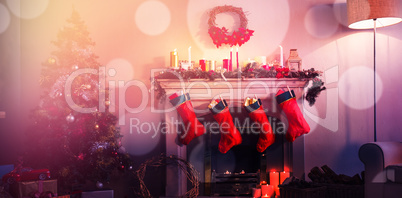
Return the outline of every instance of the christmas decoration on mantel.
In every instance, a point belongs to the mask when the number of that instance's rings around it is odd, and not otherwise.
[[[218,49],[222,44],[226,44],[232,46],[236,45],[240,46],[247,42],[253,34],[254,31],[247,28],[248,21],[242,8],[232,6],[228,5],[218,6],[212,9],[209,13],[209,18],[208,23],[209,27],[208,32],[213,42]],[[229,34],[227,29],[225,27],[219,28],[215,22],[216,18],[216,15],[227,12],[231,12],[238,15],[240,20],[240,27],[236,30]]]
[[[86,26],[77,12],[73,11],[72,15],[67,21],[67,25],[59,31],[56,41],[52,42],[57,49],[51,53],[51,58],[44,62],[40,81],[41,87],[44,88],[44,93],[41,97],[39,106],[32,110],[31,115],[34,124],[27,133],[26,154],[24,158],[27,165],[34,167],[49,168],[52,174],[52,178],[58,179],[61,186],[67,189],[73,184],[81,184],[91,180],[99,189],[111,179],[110,175],[116,170],[131,171],[133,165],[130,158],[121,144],[122,136],[119,129],[116,125],[118,118],[109,111],[110,102],[108,90],[101,86],[100,75],[103,75],[99,68],[98,58],[92,51],[95,44],[90,38]],[[85,72],[73,78],[71,74],[81,69],[91,69],[99,72],[91,73]],[[94,109],[89,112],[81,113],[76,110],[78,108]],[[72,99],[73,105],[67,102],[68,97]],[[71,88],[65,86],[71,83]]]
[[[160,79],[179,79],[184,80],[199,79],[203,79],[212,81],[218,79],[225,80],[229,79],[270,78],[282,79],[283,78],[291,78],[308,81],[312,81],[312,86],[308,88],[305,98],[309,103],[310,106],[314,105],[317,98],[321,91],[325,90],[324,82],[319,78],[322,72],[318,71],[313,68],[307,70],[299,71],[291,71],[287,68],[281,67],[277,67],[273,66],[268,69],[263,68],[259,68],[254,64],[250,63],[241,70],[233,71],[227,71],[223,70],[219,72],[212,70],[207,71],[203,71],[200,69],[191,69],[187,70],[181,69],[175,69],[171,68],[161,72],[156,77],[151,79],[151,82],[154,86],[155,90],[157,93],[157,99],[164,101],[166,97],[166,92],[160,85],[158,81]]]

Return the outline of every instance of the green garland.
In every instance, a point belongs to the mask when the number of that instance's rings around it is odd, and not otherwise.
[[[151,82],[154,86],[157,93],[157,99],[163,102],[166,98],[166,93],[164,89],[159,84],[158,79],[180,79],[184,80],[197,79],[204,79],[212,81],[216,79],[223,79],[222,75],[226,78],[232,79],[259,78],[296,78],[302,80],[313,80],[312,86],[308,90],[305,98],[309,103],[310,106],[314,105],[315,102],[320,92],[326,89],[322,80],[318,78],[321,72],[317,71],[313,68],[307,70],[301,71],[290,71],[286,68],[276,68],[272,67],[268,70],[261,68],[255,68],[255,65],[249,64],[241,70],[243,71],[234,71],[221,73],[213,71],[203,71],[199,69],[184,70],[182,69],[168,69],[165,71],[160,72],[160,74],[153,79],[151,79]]]

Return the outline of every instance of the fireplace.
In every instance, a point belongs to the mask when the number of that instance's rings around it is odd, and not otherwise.
[[[226,81],[222,80],[209,81],[201,80],[180,81],[176,80],[158,80],[168,96],[179,90],[185,89],[190,95],[193,106],[198,119],[206,125],[207,133],[195,139],[187,146],[179,146],[176,141],[178,127],[174,123],[179,119],[177,113],[170,103],[166,101],[162,107],[165,121],[168,128],[166,132],[166,154],[178,156],[189,161],[193,164],[200,173],[200,195],[224,196],[229,195],[248,195],[250,189],[261,181],[268,181],[267,172],[272,171],[290,171],[292,175],[300,178],[304,177],[304,136],[299,137],[292,144],[286,141],[279,126],[286,126],[286,118],[276,103],[275,95],[278,90],[290,88],[296,93],[298,104],[302,108],[302,97],[307,81],[295,79],[230,79]],[[236,126],[242,134],[243,143],[234,147],[226,154],[219,153],[217,147],[220,137],[220,133],[213,133],[209,123],[215,122],[207,107],[212,98],[217,98],[221,96],[227,101]],[[255,96],[261,98],[264,108],[276,135],[275,143],[269,147],[264,153],[258,153],[256,149],[256,143],[258,139],[258,134],[250,133],[251,120],[243,109],[242,104],[245,98]],[[181,196],[187,191],[187,180],[185,176],[177,167],[167,167],[166,174],[166,196]]]

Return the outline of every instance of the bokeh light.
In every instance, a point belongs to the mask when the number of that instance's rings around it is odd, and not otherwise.
[[[304,24],[306,29],[309,34],[317,38],[327,38],[335,34],[339,26],[339,24],[334,15],[333,16],[333,11],[331,6],[327,5],[318,5],[320,6],[315,6],[309,9],[306,14],[304,20]]]
[[[374,105],[374,86],[373,82],[374,78],[374,71],[370,68],[363,66],[355,66],[357,67],[352,67],[342,74],[339,80],[338,86],[339,88],[339,95],[341,99],[345,104],[351,108],[360,110],[369,108]],[[383,89],[381,77],[376,73],[376,102],[381,98]]]
[[[135,16],[135,21],[138,28],[145,34],[153,36],[158,35],[162,33],[167,29],[170,24],[170,11],[167,6],[163,3],[159,1],[152,0],[150,1],[146,1],[139,6],[136,11]]]
[[[35,18],[39,16],[46,10],[48,6],[49,0],[7,0],[7,4],[12,13],[18,17],[25,19],[31,19]]]
[[[145,110],[141,112],[136,114],[132,114],[128,113],[124,116],[125,124],[120,126],[121,128],[121,133],[123,136],[122,140],[122,144],[127,152],[132,155],[139,156],[147,154],[153,150],[159,143],[161,135],[160,127],[164,127],[165,125],[157,119],[155,119],[155,114],[151,113],[150,107],[145,109]]]
[[[115,85],[119,85],[118,81],[122,81],[127,82],[133,79],[134,77],[134,72],[132,64],[127,60],[125,59],[117,58],[110,61],[106,64],[106,74],[107,79],[105,79],[109,82],[112,81],[116,81]]]
[[[8,10],[4,5],[0,3],[0,34],[7,30],[8,26],[9,28],[10,20],[10,14]]]

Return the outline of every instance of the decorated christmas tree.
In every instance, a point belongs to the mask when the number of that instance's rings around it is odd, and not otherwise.
[[[121,137],[119,129],[116,125],[117,117],[109,111],[110,102],[108,92],[104,85],[104,72],[93,51],[95,44],[91,39],[86,26],[77,12],[73,11],[65,26],[58,33],[57,40],[52,42],[56,48],[42,65],[42,71],[40,79],[40,84],[43,90],[39,106],[33,109],[31,116],[34,122],[27,132],[27,150],[24,157],[24,165],[39,168],[49,168],[52,178],[58,179],[61,185],[77,184],[92,181],[101,184],[108,181],[115,170],[122,170],[133,169],[130,158],[121,147]]]

